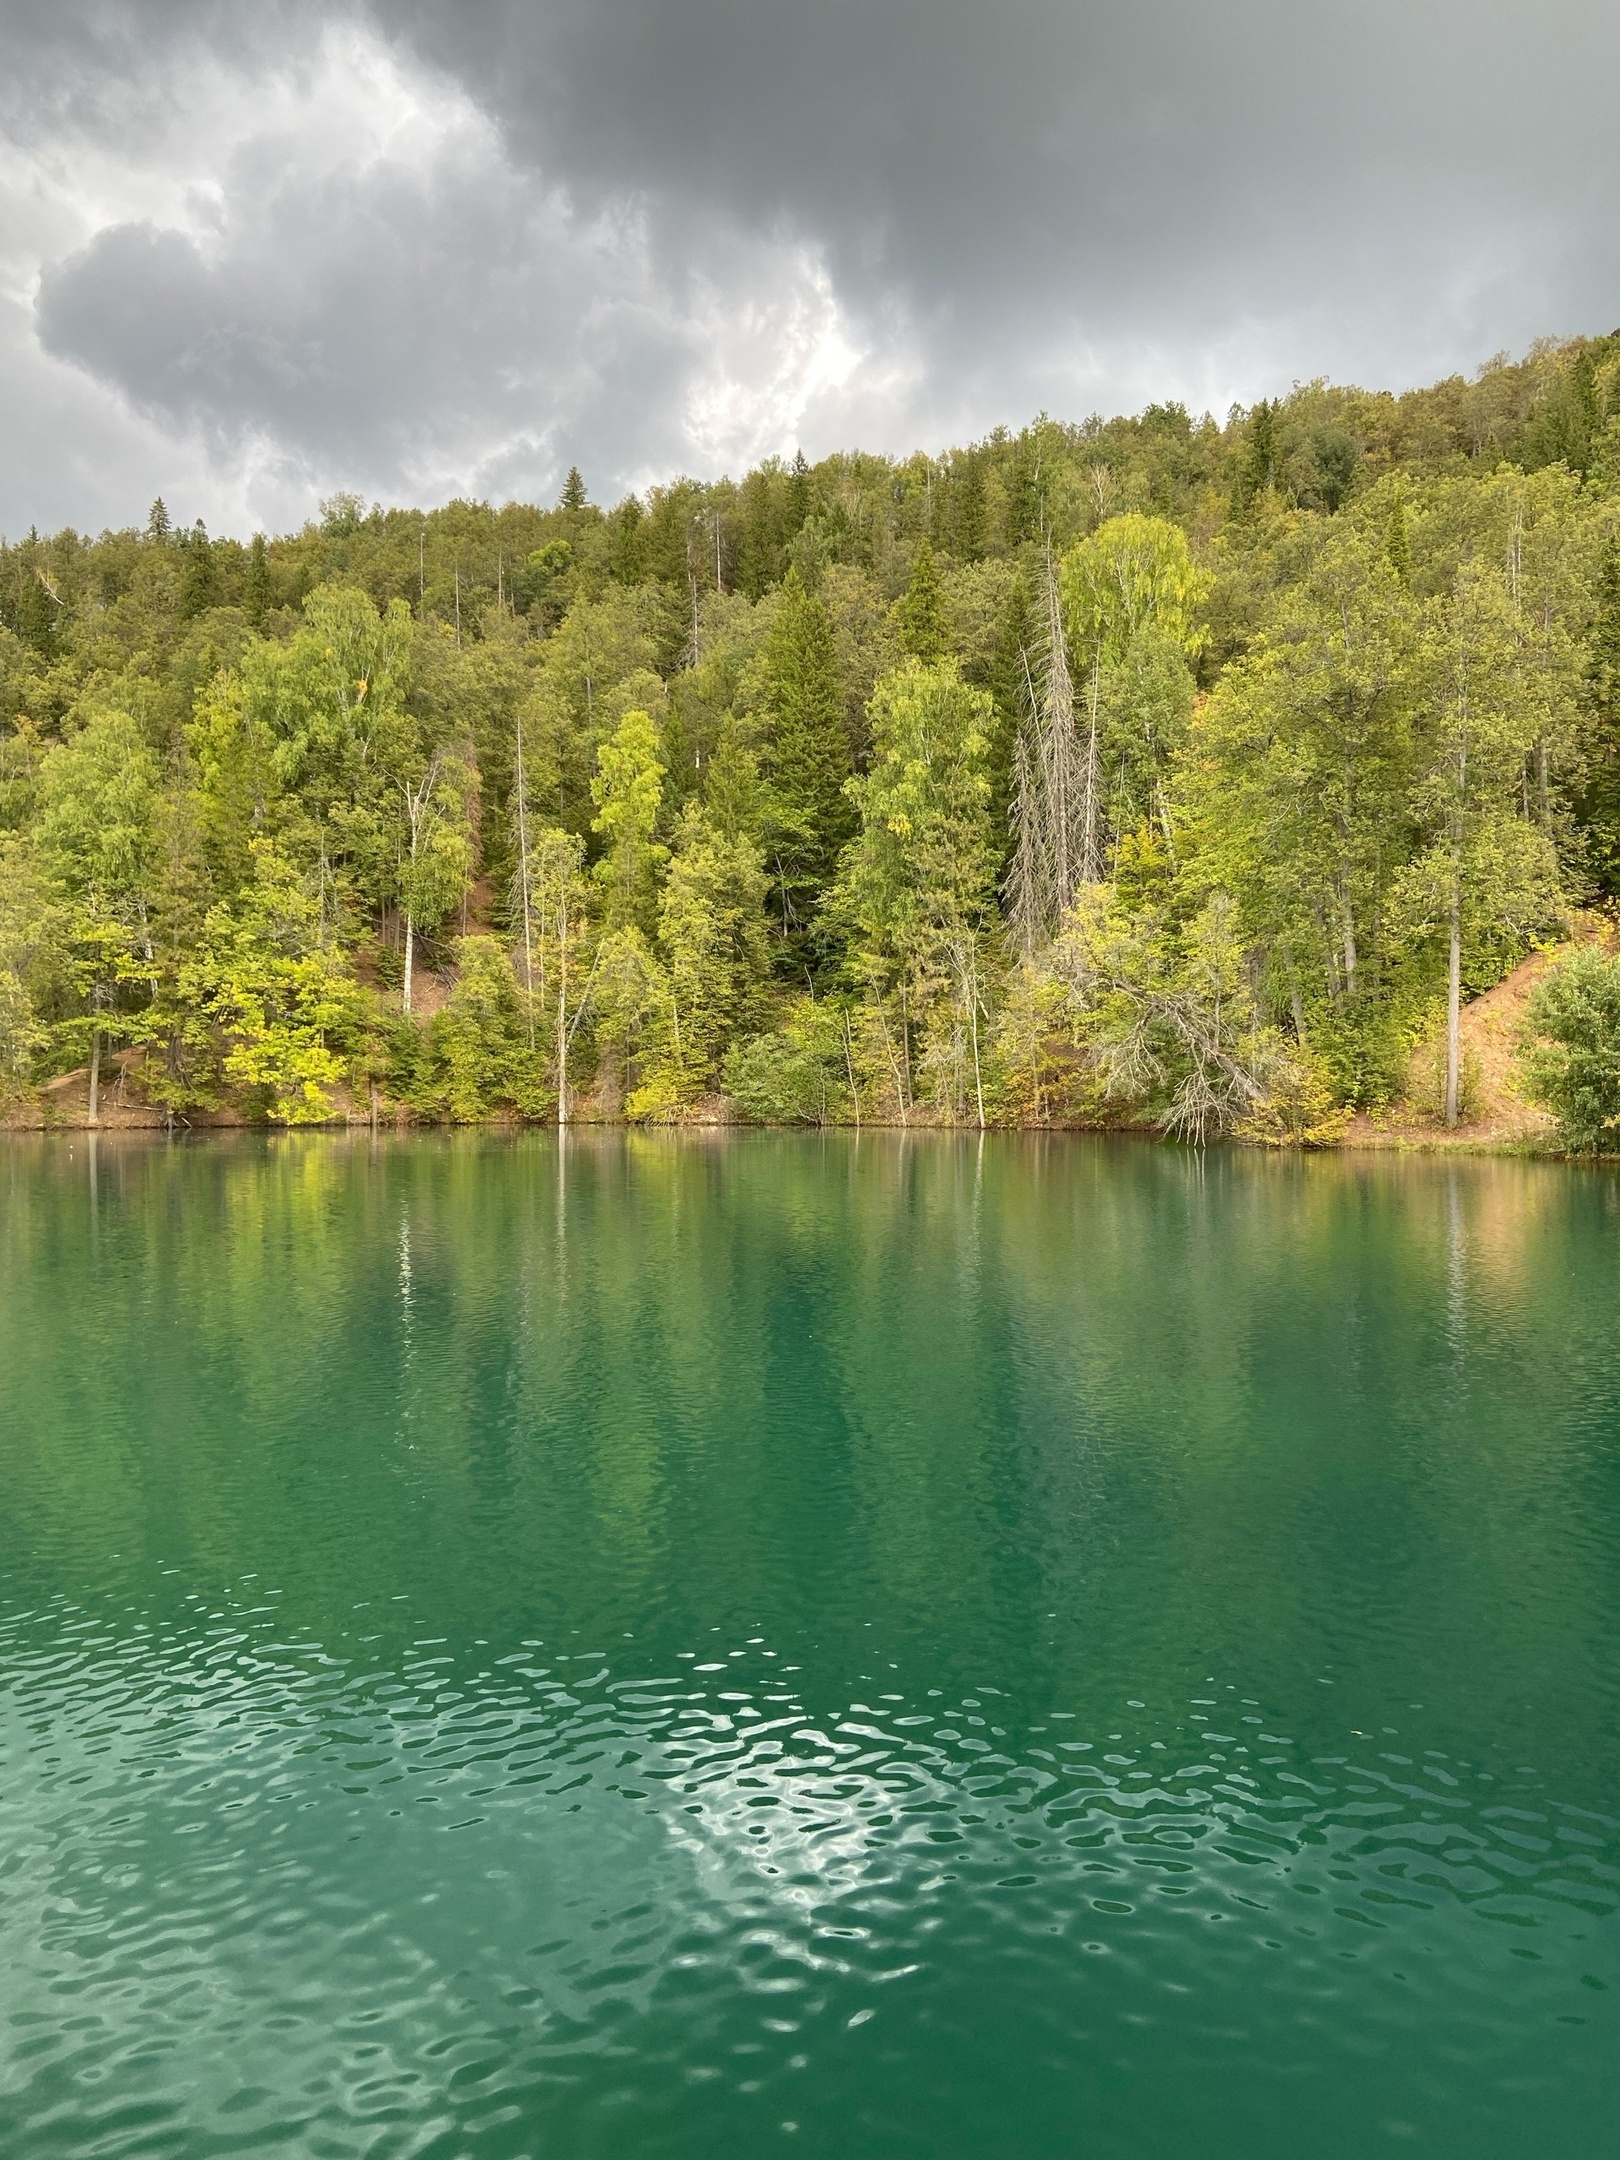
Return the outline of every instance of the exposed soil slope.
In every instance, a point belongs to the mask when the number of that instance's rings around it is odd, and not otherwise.
[[[1444,1040],[1437,1034],[1414,1052],[1405,1096],[1378,1113],[1354,1117],[1346,1134],[1347,1144],[1367,1146],[1547,1146],[1555,1129],[1552,1116],[1523,1099],[1519,1061],[1529,998],[1541,976],[1570,948],[1567,941],[1533,953],[1495,986],[1465,1005],[1460,1016],[1464,1067],[1472,1082],[1463,1120],[1450,1131],[1432,1106]],[[1573,941],[1613,943],[1615,928],[1596,917],[1581,916],[1571,924]]]

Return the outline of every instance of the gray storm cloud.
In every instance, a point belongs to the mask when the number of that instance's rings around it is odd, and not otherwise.
[[[1620,152],[1605,106],[1620,51],[1620,14],[1591,0],[1558,0],[1534,13],[1481,0],[1226,5],[850,0],[763,6],[756,0],[374,0],[360,8],[75,5],[0,9],[12,69],[0,116],[12,157],[54,177],[62,210],[33,241],[31,301],[0,314],[0,391],[35,396],[52,369],[95,391],[102,426],[127,411],[135,466],[182,449],[228,521],[347,483],[378,493],[543,490],[577,457],[605,492],[679,469],[712,470],[791,445],[905,447],[1051,411],[1255,396],[1317,371],[1395,384],[1479,360],[1497,347],[1620,321],[1620,242],[1611,216]],[[130,513],[128,504],[85,510],[82,471],[55,504],[19,498],[41,484],[38,445],[3,481],[0,522]],[[193,114],[239,105],[198,170]],[[383,79],[398,125],[369,134]],[[27,246],[6,255],[12,292],[28,284]],[[276,120],[259,125],[255,92],[273,85]],[[70,201],[81,163],[103,178]],[[151,202],[121,215],[120,187]]]

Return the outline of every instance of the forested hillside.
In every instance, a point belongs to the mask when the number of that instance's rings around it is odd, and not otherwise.
[[[1328,1135],[1338,1111],[1387,1099],[1421,1033],[1452,1013],[1446,1103],[1456,1111],[1458,1001],[1492,984],[1576,903],[1607,900],[1620,873],[1620,336],[1554,345],[1402,397],[1311,385],[1218,423],[1163,406],[1126,420],[1036,424],[933,458],[830,457],[596,506],[576,473],[554,509],[459,502],[425,514],[334,498],[301,534],[238,544],[152,510],[144,529],[0,545],[0,1099],[36,1103],[53,1076],[88,1066],[92,1118],[112,1085],[179,1118],[232,1110],[284,1123],[352,1116],[1070,1122],[1150,1119],[1180,1134]]]

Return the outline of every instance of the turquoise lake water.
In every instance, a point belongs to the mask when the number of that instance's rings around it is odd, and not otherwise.
[[[571,1135],[0,1145],[0,2153],[8,2160],[265,2153],[552,2160],[890,2160],[1343,2160],[1620,2153],[1620,1176],[1524,1162],[1265,1157],[1055,1136]]]

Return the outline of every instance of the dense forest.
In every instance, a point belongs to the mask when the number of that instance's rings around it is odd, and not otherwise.
[[[1218,422],[1163,405],[1128,419],[1036,423],[936,457],[769,461],[738,482],[679,483],[603,508],[572,471],[558,505],[387,510],[338,494],[300,534],[240,544],[152,509],[143,528],[0,544],[0,1100],[39,1104],[54,1077],[87,1068],[92,1121],[112,1088],[180,1119],[231,1113],[293,1124],[362,1117],[1156,1124],[1178,1134],[1313,1139],[1398,1089],[1420,1038],[1444,1036],[1437,1114],[1459,1113],[1458,1011],[1580,905],[1606,904],[1620,876],[1620,336],[1561,342],[1403,396],[1311,384]]]

